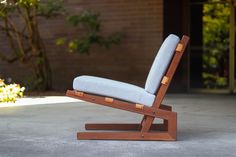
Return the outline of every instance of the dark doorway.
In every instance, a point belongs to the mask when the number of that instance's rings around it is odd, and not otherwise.
[[[167,37],[170,33],[173,33],[177,35],[181,38],[181,36],[185,34],[189,36],[189,0],[164,0],[164,14],[164,18],[163,23],[164,21],[163,30],[163,38]],[[184,55],[178,68],[171,84],[170,91],[175,92],[187,92],[189,87],[189,82],[188,84],[189,76],[189,68],[188,64],[189,58],[189,50],[186,51]]]
[[[190,7],[190,36],[191,40],[190,67],[190,88],[193,89],[210,89],[208,90],[224,89],[228,88],[229,83],[229,26],[230,8],[228,3],[221,1],[211,0],[205,1],[207,0],[198,1],[200,0],[191,0]]]
[[[203,72],[202,65],[203,44],[203,34],[202,36],[203,24],[202,20],[203,14],[203,5],[193,5],[193,2],[191,2],[190,15],[190,37],[191,41],[190,58],[190,88],[201,88],[203,87],[202,72]]]

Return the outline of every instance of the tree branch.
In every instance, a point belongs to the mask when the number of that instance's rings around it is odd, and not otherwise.
[[[20,54],[18,52],[17,54],[21,55],[19,56],[24,56],[25,55],[24,52],[24,46],[23,45],[21,35],[20,37],[19,33],[14,33],[15,37],[16,35],[16,40],[18,45]],[[6,27],[8,27],[8,23],[10,25],[15,32],[20,32],[18,31],[17,30],[15,25],[7,16],[6,19]]]
[[[22,32],[17,31],[11,28],[7,28],[1,25],[0,24],[0,28],[2,31],[9,32],[17,33],[21,36],[26,39],[30,38]]]

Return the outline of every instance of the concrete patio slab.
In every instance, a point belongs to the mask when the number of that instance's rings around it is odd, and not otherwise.
[[[155,156],[166,157],[174,157],[178,156],[183,157],[197,157],[201,156],[208,157],[236,157],[236,95],[198,95],[174,94],[166,97],[165,104],[173,104],[174,110],[178,112],[178,141],[174,142],[148,141],[80,141],[76,140],[76,131],[84,131],[84,122],[139,122],[141,119],[141,115],[134,114],[127,112],[115,109],[78,101],[62,102],[58,101],[54,104],[52,100],[46,104],[27,106],[6,107],[0,108],[0,157],[46,157],[50,156],[61,157],[72,157],[76,156],[87,157],[143,157]],[[65,100],[67,97],[61,97],[57,99]]]

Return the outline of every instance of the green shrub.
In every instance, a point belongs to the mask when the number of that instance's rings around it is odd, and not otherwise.
[[[22,87],[18,84],[10,84],[8,85],[4,83],[4,80],[0,79],[0,103],[5,102],[15,102],[19,97],[23,97],[23,93],[25,89],[26,88]]]

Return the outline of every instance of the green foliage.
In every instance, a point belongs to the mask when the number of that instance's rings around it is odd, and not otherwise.
[[[38,0],[16,0],[16,4],[15,2],[16,5],[20,5],[24,7],[28,7],[27,8],[34,6],[37,6],[39,2]]]
[[[210,88],[221,88],[226,86],[227,84],[227,80],[228,74],[227,70],[228,58],[229,33],[229,17],[230,11],[229,6],[226,2],[225,4],[220,3],[216,3],[214,4],[205,4],[203,8],[203,14],[204,12],[203,21],[203,43],[204,47],[203,58],[203,67],[204,73],[202,74],[204,82],[205,87]],[[212,2],[218,2],[221,0],[212,0]]]
[[[2,18],[6,17],[8,13],[15,10],[15,4],[13,4],[11,3],[6,0],[0,0],[0,18]]]
[[[56,45],[60,46],[64,44],[65,44],[66,38],[59,38],[57,39],[56,40]]]
[[[0,0],[0,31],[6,35],[6,40],[9,44],[10,51],[6,56],[6,53],[0,52],[0,59],[9,63],[12,63],[18,61],[22,63],[28,67],[33,73],[32,78],[33,82],[32,82],[34,89],[44,90],[51,89],[51,69],[47,59],[46,50],[40,34],[40,31],[38,25],[38,16],[44,17],[47,19],[54,16],[65,13],[62,4],[63,0],[49,0],[45,1],[35,0]],[[20,20],[20,25],[18,24]]]
[[[98,45],[106,48],[110,48],[111,46],[115,44],[119,44],[123,35],[120,33],[116,33],[110,34],[106,37],[102,36],[100,32],[101,32],[101,25],[99,19],[99,14],[96,14],[90,11],[85,10],[81,13],[76,15],[72,15],[68,16],[67,21],[71,26],[75,27],[79,27],[84,29],[83,33],[79,35],[75,39],[67,40],[64,38],[60,38],[56,40],[56,44],[59,45],[63,45],[61,44],[67,43],[69,51],[70,52],[89,53],[90,47],[94,44],[98,44]]]
[[[47,1],[43,3],[39,3],[39,11],[41,14],[42,15],[47,18],[49,18],[63,14],[65,14],[65,10],[63,6],[64,1],[62,0],[47,0]]]
[[[203,72],[202,76],[204,80],[204,84],[206,88],[212,88],[221,87],[225,87],[227,84],[227,78],[225,77],[221,77],[217,75],[209,73]]]
[[[0,79],[0,103],[5,102],[14,102],[18,99],[17,98],[23,97],[23,95],[25,88],[20,86],[19,84],[10,84],[8,85],[4,83],[4,80]]]
[[[18,61],[27,66],[33,73],[31,77],[24,80],[32,80],[27,83],[31,89],[44,90],[50,90],[52,87],[51,68],[47,58],[47,52],[45,48],[44,42],[42,40],[38,24],[38,16],[43,17],[49,19],[58,15],[66,15],[67,22],[72,26],[77,28],[78,27],[83,29],[82,33],[77,35],[78,37],[69,39],[65,38],[60,38],[56,40],[56,44],[59,45],[67,44],[70,53],[71,52],[88,53],[92,45],[95,44],[108,48],[110,48],[111,45],[120,43],[121,38],[121,34],[119,33],[110,34],[106,37],[102,36],[100,28],[101,26],[99,19],[99,14],[95,14],[90,11],[84,11],[79,14],[75,15],[69,15],[64,8],[64,1],[62,0],[0,0],[0,31],[6,35],[6,39],[12,51],[7,54],[0,51],[0,59],[9,63],[12,63]]]

